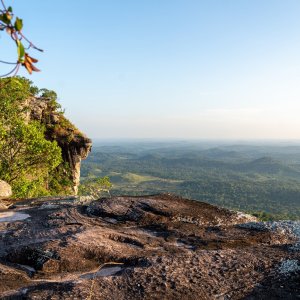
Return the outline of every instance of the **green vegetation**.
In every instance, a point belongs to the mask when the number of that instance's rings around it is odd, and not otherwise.
[[[110,144],[101,146],[94,143],[93,151],[88,158],[82,165],[82,181],[91,180],[95,177],[109,176],[113,185],[111,193],[115,195],[125,194],[130,195],[165,193],[174,193],[189,198],[200,200],[232,209],[240,210],[257,215],[261,220],[284,219],[300,219],[300,146],[263,145],[265,146],[241,145],[231,146],[226,144],[217,147],[207,143],[131,143],[120,143],[116,146]]]
[[[112,187],[112,184],[108,176],[103,176],[105,177],[94,178],[89,180],[85,180],[79,187],[79,195],[82,196],[87,196],[92,198],[93,199],[99,199],[103,193],[103,192],[108,193],[109,197],[110,195],[110,191]]]
[[[56,141],[44,138],[49,134],[49,129],[46,125],[39,121],[34,121],[29,118],[29,110],[27,102],[30,97],[39,95],[40,93],[45,96],[45,90],[40,91],[28,80],[24,78],[6,78],[0,80],[1,89],[0,90],[0,178],[11,184],[15,197],[35,197],[43,195],[56,194],[61,194],[68,190],[72,183],[68,179],[68,166],[62,164],[62,157],[61,150]],[[56,102],[56,94],[50,91],[46,91],[52,96],[51,100],[56,109],[59,110],[60,106]],[[63,117],[62,112],[58,112]]]

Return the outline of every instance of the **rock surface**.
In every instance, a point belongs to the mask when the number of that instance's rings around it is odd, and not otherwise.
[[[12,194],[12,189],[10,185],[6,182],[2,180],[0,180],[0,200],[2,199],[9,198]]]
[[[170,195],[157,196],[104,198],[85,206],[77,205],[71,200],[36,200],[18,204],[14,212],[18,214],[27,215],[26,219],[10,222],[0,217],[0,291],[1,299],[244,299],[297,299],[300,294],[300,251],[292,248],[298,241],[298,237],[288,231],[282,231],[279,223],[275,226],[253,226],[255,219],[250,216],[240,214],[204,203],[184,199]],[[290,223],[294,227],[299,225]]]
[[[78,188],[80,181],[80,173],[81,161],[86,158],[91,150],[92,145],[92,141],[88,138],[82,135],[78,135],[74,136],[70,142],[65,140],[64,138],[58,138],[57,141],[59,146],[61,147],[62,151],[63,160],[69,164],[71,168],[71,174],[73,185],[73,191],[76,196],[78,192]]]

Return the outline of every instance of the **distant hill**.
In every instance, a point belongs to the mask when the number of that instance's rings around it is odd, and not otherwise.
[[[300,172],[296,171],[293,167],[288,166],[279,161],[274,159],[270,157],[265,156],[258,159],[256,159],[248,163],[244,163],[237,166],[237,170],[248,173],[253,172],[257,173],[275,175],[275,174],[283,176],[291,177],[295,178],[295,177],[300,179]]]
[[[131,143],[124,146],[117,146],[94,147],[94,150],[82,165],[82,180],[99,176],[110,176],[113,185],[112,194],[117,195],[134,195],[162,193],[174,193],[189,198],[197,199],[229,208],[253,212],[266,212],[270,218],[281,219],[289,218],[300,219],[300,146],[297,153],[297,147],[267,146],[260,145],[224,146],[207,147],[207,145],[187,144],[158,143],[148,144]]]
[[[199,153],[201,155],[206,158],[208,158],[218,160],[225,160],[234,161],[244,160],[248,158],[248,156],[240,152],[231,150],[226,150],[218,148],[209,148],[211,149],[204,150]]]

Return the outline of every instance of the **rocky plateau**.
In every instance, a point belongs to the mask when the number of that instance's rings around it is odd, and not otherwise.
[[[76,198],[47,198],[33,199],[15,203],[12,209],[2,210],[0,214],[0,299],[162,299],[300,299],[300,271],[299,222],[260,223],[253,217],[200,202],[188,200],[167,194],[150,196],[101,198],[88,204],[80,204]]]

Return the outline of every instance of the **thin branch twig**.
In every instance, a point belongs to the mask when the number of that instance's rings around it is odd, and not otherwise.
[[[3,0],[1,0],[2,5],[5,11],[7,10]]]
[[[0,63],[12,65],[16,65],[11,71],[6,74],[0,76],[0,78],[10,76],[14,76],[18,73],[20,66],[24,66],[30,74],[34,71],[40,71],[33,64],[37,62],[37,60],[29,56],[27,52],[23,51],[32,48],[43,53],[43,49],[41,49],[36,46],[21,32],[23,24],[21,19],[16,18],[15,24],[13,21],[14,15],[10,6],[7,8],[5,4],[5,0],[0,0],[0,7],[2,3],[2,8],[0,8],[0,15],[5,18],[2,20],[0,20],[0,31],[5,30],[5,29],[10,36],[13,41],[16,42],[18,50],[18,59],[17,63],[14,63],[0,60]],[[29,45],[23,45],[20,40],[25,40]]]
[[[16,62],[17,63],[13,62],[9,62],[0,60],[0,63],[13,65],[19,64]]]
[[[20,32],[21,33],[19,33],[21,37],[25,39],[29,44],[29,46],[41,52],[45,51],[44,50],[37,47],[29,40]]]
[[[0,79],[2,77],[6,77],[10,75],[16,71],[17,70],[18,72],[20,64],[17,64],[9,73],[2,75],[0,75]]]

